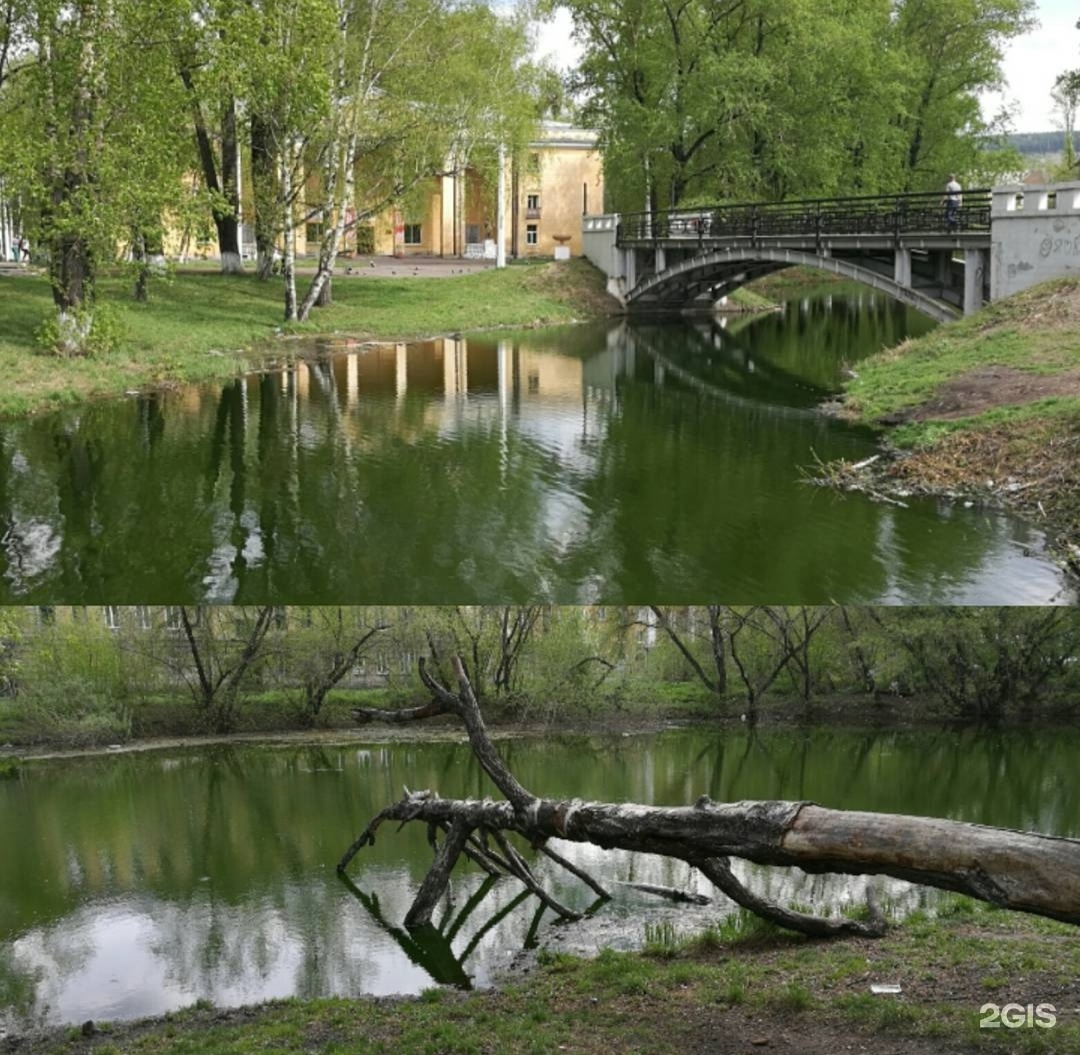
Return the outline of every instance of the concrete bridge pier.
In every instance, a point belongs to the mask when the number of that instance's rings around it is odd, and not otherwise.
[[[633,248],[630,248],[621,250],[622,260],[622,274],[625,280],[627,291],[631,290],[636,286],[638,281],[637,250]]]
[[[963,312],[965,316],[977,313],[982,307],[984,303],[984,286],[986,282],[989,257],[985,251],[978,249],[966,249],[964,253],[963,273],[964,277]]]
[[[912,284],[912,254],[910,249],[900,248],[895,250],[894,265],[894,281],[901,287],[910,288]]]

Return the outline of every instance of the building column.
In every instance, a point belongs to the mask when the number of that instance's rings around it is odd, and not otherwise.
[[[964,257],[964,316],[978,312],[983,307],[983,292],[987,255],[984,250],[965,250]]]
[[[911,288],[912,280],[911,250],[898,248],[895,252],[894,267],[894,279],[897,284],[905,288]]]
[[[620,250],[621,260],[621,273],[625,280],[627,293],[637,285],[636,250],[632,248]]]
[[[658,245],[655,249],[654,273],[658,274],[666,270],[666,251],[663,247]]]

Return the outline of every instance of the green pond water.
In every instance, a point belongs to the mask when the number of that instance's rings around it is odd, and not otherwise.
[[[453,877],[453,904],[435,914],[440,928],[423,937],[405,933],[401,923],[431,858],[424,831],[383,829],[375,847],[360,851],[346,884],[335,874],[335,862],[375,812],[401,795],[402,786],[434,788],[448,797],[492,793],[463,741],[308,747],[229,746],[53,760],[25,765],[17,779],[0,782],[0,1029],[19,1032],[35,1024],[138,1017],[208,999],[225,1006],[290,995],[415,993],[436,983],[483,986],[538,941],[574,951],[641,944],[646,919],[692,931],[730,911],[721,898],[709,908],[683,909],[618,884],[641,881],[713,893],[687,866],[663,859],[559,842],[559,851],[614,889],[615,898],[581,923],[555,926],[513,879],[486,885],[476,867],[460,864]],[[499,745],[526,786],[539,793],[681,806],[706,793],[717,800],[808,799],[833,807],[939,816],[1071,836],[1080,835],[1080,785],[1075,779],[1078,733],[873,732],[708,730],[697,727],[650,735],[507,740]],[[834,909],[862,898],[869,882],[895,914],[935,903],[937,893],[888,879],[831,877],[745,866],[736,870],[754,888],[775,898]],[[584,910],[594,899],[580,881],[537,863],[537,871],[564,902]]]
[[[1041,533],[1011,518],[946,502],[912,500],[906,509],[833,493],[804,482],[818,460],[863,458],[875,450],[870,435],[827,418],[816,410],[861,359],[931,325],[917,314],[877,295],[849,291],[788,302],[783,312],[750,319],[612,323],[379,347],[287,345],[311,356],[285,369],[221,384],[89,404],[28,420],[0,422],[0,603],[594,603],[757,603],[1044,603],[1076,600],[1043,550]]]

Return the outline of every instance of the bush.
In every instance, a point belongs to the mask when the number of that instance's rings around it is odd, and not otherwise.
[[[70,312],[51,315],[38,329],[35,335],[37,343],[44,353],[64,357],[93,357],[107,354],[116,348],[124,337],[124,329],[116,312],[107,305],[88,306]]]
[[[44,733],[84,742],[128,739],[132,730],[132,671],[126,669],[119,642],[113,632],[97,621],[80,620],[56,624],[35,636],[31,647],[25,651],[20,677],[21,692],[14,705],[23,718]]]

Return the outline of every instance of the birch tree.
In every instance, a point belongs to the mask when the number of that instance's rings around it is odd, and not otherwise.
[[[327,303],[333,269],[347,231],[398,202],[442,172],[468,164],[470,147],[476,143],[522,145],[528,137],[534,115],[529,96],[538,71],[524,61],[528,45],[523,22],[494,13],[481,3],[455,7],[444,0],[335,0],[336,35],[327,70],[332,105],[316,135],[292,138],[294,158],[302,159],[316,179],[318,197],[301,209],[285,204],[285,321],[304,321],[316,305]],[[303,297],[297,297],[291,245],[294,225],[313,216],[323,220],[315,274]],[[288,203],[298,177],[295,167],[283,166],[282,202]],[[357,172],[367,177],[359,195],[356,186]]]
[[[53,299],[57,310],[51,339],[56,351],[79,355],[93,346],[95,283],[99,264],[112,262],[135,228],[180,199],[180,175],[187,163],[175,114],[179,102],[169,82],[156,74],[166,56],[158,21],[161,13],[130,0],[29,0],[19,11],[22,23],[7,30],[7,39],[21,41],[17,77],[11,76],[0,100],[0,121],[5,143],[0,169],[12,187],[18,187],[27,235],[47,252]]]

